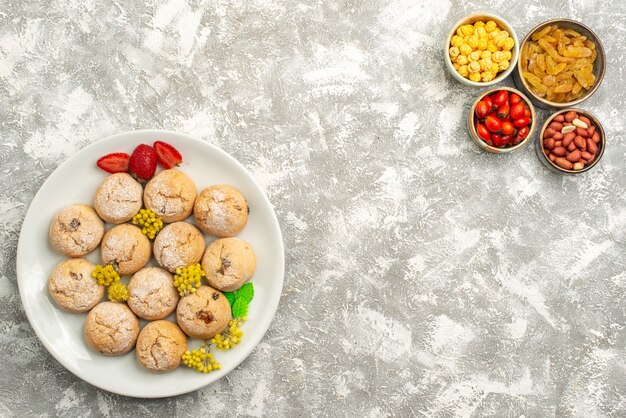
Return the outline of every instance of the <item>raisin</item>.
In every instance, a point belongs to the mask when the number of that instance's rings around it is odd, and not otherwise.
[[[213,315],[210,311],[200,310],[196,315],[197,318],[208,324],[214,321],[215,320]]]

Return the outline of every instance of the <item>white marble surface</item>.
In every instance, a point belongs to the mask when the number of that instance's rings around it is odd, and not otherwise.
[[[289,1],[285,0],[197,1],[70,0],[50,2],[0,0],[0,361],[0,416],[214,416],[263,416],[586,417],[626,417],[626,283],[624,245],[626,241],[624,113],[625,3],[621,1],[462,1],[440,0]],[[15,276],[16,245],[23,217],[40,184],[70,154],[103,136],[137,128],[163,128],[194,135],[224,148],[254,173],[275,205],[285,238],[287,266],[283,298],[272,328],[252,355],[224,380],[196,392],[171,399],[141,400],[111,395],[84,383],[60,366],[38,342],[21,308]],[[559,16],[582,20],[600,34],[609,62],[603,86],[583,107],[597,115],[607,129],[608,147],[600,165],[586,175],[565,178],[543,168],[531,147],[509,157],[481,153],[467,136],[462,116],[478,92],[461,86],[445,73],[440,46],[453,21],[480,9],[505,16],[522,37],[536,23]]]

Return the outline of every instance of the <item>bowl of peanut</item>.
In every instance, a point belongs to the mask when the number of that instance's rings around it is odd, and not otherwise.
[[[603,46],[599,39],[591,29],[579,22],[567,19],[554,19],[540,24],[530,31],[521,43],[520,56],[513,75],[516,87],[528,95],[535,106],[546,109],[556,108],[561,109],[573,107],[592,96],[603,80],[606,66],[606,59]]]
[[[444,44],[444,59],[447,69],[454,78],[465,85],[476,87],[483,87],[495,84],[509,76],[515,67],[519,56],[518,38],[512,27],[503,18],[487,13],[474,13],[463,18],[453,26]]]
[[[598,119],[588,112],[578,109],[571,108],[557,111],[544,123],[539,140],[535,142],[536,151],[541,162],[552,171],[563,174],[577,174],[585,172],[597,165],[604,153],[606,142],[605,133]]]

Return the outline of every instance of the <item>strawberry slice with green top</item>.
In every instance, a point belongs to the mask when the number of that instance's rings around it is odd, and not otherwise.
[[[158,163],[165,169],[170,169],[181,164],[183,160],[181,155],[179,151],[175,149],[172,145],[162,141],[157,141],[153,143],[153,147],[156,153]]]
[[[101,169],[109,173],[115,173],[128,172],[129,168],[130,159],[130,155],[123,153],[111,153],[104,156],[97,160],[97,166]]]

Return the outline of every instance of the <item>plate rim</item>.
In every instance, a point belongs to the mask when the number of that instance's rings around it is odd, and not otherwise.
[[[225,151],[212,143],[187,134],[165,129],[134,129],[110,135],[95,141],[79,149],[72,155],[64,159],[47,177],[30,201],[29,206],[23,219],[18,240],[16,255],[16,280],[22,306],[30,325],[38,339],[50,354],[66,369],[79,379],[101,390],[127,397],[153,399],[171,397],[193,392],[203,388],[224,378],[251,355],[270,328],[276,316],[284,286],[285,264],[285,251],[284,240],[274,205],[270,201],[264,188],[260,185],[252,174],[242,163]],[[232,362],[229,366],[221,368],[225,371],[223,376],[213,382],[209,381],[192,389],[172,390],[166,394],[152,395],[148,394],[140,395],[130,394],[102,387],[97,380],[80,375],[79,371],[67,362],[52,349],[46,338],[42,338],[40,328],[32,316],[32,312],[26,308],[24,301],[25,296],[20,285],[21,277],[25,274],[21,269],[22,262],[24,226],[26,220],[34,209],[32,205],[41,191],[51,179],[57,174],[60,169],[78,153],[95,147],[102,142],[108,141],[130,134],[142,134],[158,136],[162,134],[183,136],[188,140],[208,148],[212,152],[220,154],[238,167],[241,171],[261,192],[262,198],[271,209],[271,219],[272,227],[278,231],[280,260],[278,265],[280,276],[274,279],[280,281],[280,293],[278,298],[266,307],[272,311],[271,319],[264,330],[254,341],[249,352],[239,360]]]

